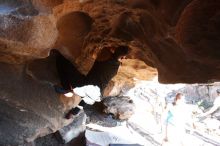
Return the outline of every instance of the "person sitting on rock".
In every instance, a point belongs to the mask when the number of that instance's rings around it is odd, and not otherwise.
[[[101,95],[100,88],[98,86],[90,85],[85,85],[87,86],[77,87],[73,89],[73,93],[81,97],[81,100],[79,104],[75,107],[74,107],[66,114],[65,118],[69,119],[73,116],[78,114],[83,108],[86,104],[91,105],[92,105],[96,102],[100,102],[101,100]]]
[[[122,59],[128,54],[129,50],[130,49],[126,46],[120,46],[115,49],[114,53],[112,53],[111,57],[106,60],[102,61],[98,61],[98,60],[95,61],[93,66],[86,76],[80,73],[72,63],[59,53],[56,62],[58,74],[61,82],[62,88],[55,86],[56,93],[57,92],[65,95],[68,97],[74,95],[70,92],[72,92],[73,88],[88,85],[97,85],[101,90],[102,93],[103,91],[109,82],[117,73],[119,67],[121,63],[121,59]]]
[[[55,91],[59,93],[63,94],[67,97],[73,97],[75,88],[82,88],[87,85],[94,85],[99,87],[101,91],[99,92],[103,92],[108,83],[117,73],[119,67],[121,63],[120,60],[124,58],[124,56],[128,54],[129,48],[126,46],[118,46],[112,54],[110,58],[104,61],[95,61],[95,62],[92,68],[88,73],[86,76],[82,75],[71,62],[64,57],[60,54],[58,56],[56,62],[58,74],[60,78],[62,87],[55,86]],[[69,113],[68,111],[67,117],[71,117],[68,115],[74,115],[78,113],[80,111],[79,108],[72,108]],[[79,105],[81,106],[85,106],[86,104],[87,103],[82,101]]]
[[[73,115],[77,115],[80,111],[86,104],[90,104],[91,105],[95,103],[93,102],[99,102],[101,94],[100,89],[98,86],[88,85],[83,86],[81,82],[85,79],[85,76],[80,73],[73,64],[58,52],[57,51],[56,65],[58,74],[60,79],[61,85],[62,87],[55,85],[54,87],[56,92],[63,95],[68,98],[73,96],[76,95],[80,96],[82,98],[78,106],[72,108],[65,116],[65,118],[70,119]]]
[[[207,116],[211,115],[211,116],[216,113],[216,111],[220,109],[220,89],[218,89],[216,90],[217,94],[217,97],[216,97],[212,107],[210,108],[212,109],[210,109],[206,112],[202,114],[199,116],[200,120],[202,120],[206,118]],[[216,117],[220,119],[220,115],[219,117]]]

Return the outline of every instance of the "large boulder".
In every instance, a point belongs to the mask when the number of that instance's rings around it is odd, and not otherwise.
[[[103,104],[104,104],[106,108],[105,107],[104,112],[108,114],[112,114],[115,118],[122,120],[126,120],[130,118],[134,113],[134,109],[135,107],[133,101],[128,97],[122,96],[120,97],[106,97],[103,102]]]
[[[55,68],[54,60],[50,58],[35,61],[28,64],[22,65],[9,65],[6,63],[0,63],[0,76],[1,80],[0,87],[1,88],[0,93],[0,124],[0,145],[22,145],[32,141],[38,137],[44,136],[50,133],[53,133],[64,126],[70,123],[73,120],[67,120],[64,118],[69,109],[79,103],[80,99],[79,97],[67,98],[61,96],[54,91],[53,84],[58,84],[57,75]]]

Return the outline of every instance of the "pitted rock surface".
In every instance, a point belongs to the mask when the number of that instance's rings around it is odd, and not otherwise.
[[[106,97],[103,102],[103,104],[107,107],[104,110],[104,112],[109,114],[113,114],[115,118],[123,120],[125,120],[131,117],[134,113],[134,109],[135,107],[133,102],[129,97],[125,97],[123,96],[121,97]]]
[[[220,6],[218,0],[188,0],[178,1],[172,0],[168,1],[164,0],[158,0],[154,1],[150,0],[92,0],[63,0],[47,1],[43,0],[37,1],[35,0],[27,1],[28,0],[0,1],[0,31],[0,61],[12,64],[21,64],[28,60],[47,57],[52,49],[57,49],[67,58],[76,65],[79,71],[84,74],[88,73],[98,55],[105,49],[114,50],[117,46],[126,45],[130,47],[131,51],[127,57],[131,59],[138,59],[143,61],[148,65],[157,69],[159,77],[159,81],[165,83],[174,83],[183,82],[187,83],[204,82],[211,82],[219,80],[219,39],[220,32],[218,28]],[[108,59],[108,55],[102,57],[102,59]]]
[[[56,70],[53,69],[53,61],[50,57],[41,62],[41,60],[35,61],[29,64],[23,65],[9,65],[6,63],[0,63],[0,76],[1,80],[0,85],[1,90],[0,91],[0,131],[0,145],[22,145],[26,143],[34,140],[39,137],[41,137],[54,132],[71,122],[73,120],[66,120],[64,117],[66,112],[73,106],[78,103],[80,99],[76,98],[70,99],[65,99],[55,92],[53,87],[50,85],[59,83],[56,79]],[[51,76],[48,79],[47,76]],[[29,70],[27,73],[27,68]],[[43,70],[41,73],[41,68]],[[34,67],[34,71],[32,67]]]
[[[95,60],[109,60],[109,53],[113,52],[119,46],[124,45],[128,46],[131,50],[127,58],[133,61],[128,61],[126,65],[133,69],[127,69],[122,63],[121,68],[123,68],[111,82],[106,95],[117,95],[125,88],[130,88],[134,82],[133,78],[144,79],[151,79],[158,74],[159,81],[165,83],[199,83],[219,81],[220,77],[219,36],[220,5],[219,0],[183,0],[181,1],[171,0],[65,0],[1,0],[0,5],[0,100],[1,107],[0,111],[1,115],[0,122],[0,146],[9,143],[13,145],[26,141],[30,141],[39,136],[47,134],[60,128],[67,122],[62,119],[65,111],[70,107],[69,103],[74,104],[76,100],[64,100],[57,95],[50,84],[58,84],[59,80],[52,68],[54,61],[48,62],[43,59],[50,55],[51,50],[56,49],[69,60],[76,65],[77,69],[82,73],[86,75],[91,68]],[[113,111],[116,115],[124,120],[132,114],[132,110],[118,114],[114,109]],[[13,129],[7,131],[8,127],[14,127],[17,132],[16,134]],[[118,111],[124,107],[133,105],[125,103]],[[143,61],[146,65],[140,65],[139,61]],[[38,59],[42,59],[39,64]],[[50,63],[44,66],[44,63]],[[113,100],[119,100],[119,98]]]

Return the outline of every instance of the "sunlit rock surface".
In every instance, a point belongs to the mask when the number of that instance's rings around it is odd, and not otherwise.
[[[206,112],[212,107],[215,100],[217,96],[216,93],[216,89],[220,89],[219,82],[212,84],[194,84],[190,85],[186,84],[160,84],[156,81],[139,81],[134,88],[131,89],[126,95],[132,98],[136,106],[135,113],[128,121],[128,125],[130,126],[137,132],[148,140],[153,145],[161,145],[161,144],[173,146],[180,145],[180,143],[187,145],[193,145],[197,146],[202,145],[219,145],[220,132],[219,125],[220,125],[219,116],[220,110],[218,110],[211,116],[202,117],[202,113]],[[168,138],[168,142],[164,142],[165,132],[165,123],[167,116],[166,103],[173,103],[176,93],[182,93],[183,95],[182,99],[179,104],[175,105],[171,110],[174,117],[172,124],[168,126],[168,133],[170,133]],[[181,132],[183,132],[182,137],[177,137]],[[203,102],[205,104],[200,104]]]
[[[125,92],[135,86],[135,80],[150,80],[154,79],[157,75],[158,74],[155,68],[153,68],[147,65],[142,61],[135,59],[124,59],[122,62],[121,66],[119,68],[117,75],[110,81],[108,85],[105,89],[104,92],[104,96],[117,96],[124,93]]]
[[[213,103],[215,99],[217,96],[217,89],[220,89],[220,83],[218,82],[211,84],[199,84],[187,85],[181,90],[179,91],[185,94],[187,102],[190,103],[195,104],[195,103],[200,101],[202,100],[206,100],[208,102]]]
[[[169,141],[164,144],[174,146],[178,145],[181,140],[185,145],[189,145],[193,144],[194,146],[207,145],[214,146],[220,144],[219,138],[220,134],[220,130],[218,126],[220,125],[220,121],[216,118],[216,114],[211,117],[207,117],[200,121],[199,115],[203,113],[201,105],[199,105],[200,101],[207,100],[211,103],[215,100],[216,96],[216,89],[219,89],[219,83],[209,84],[195,84],[191,85],[181,84],[168,84],[160,84],[156,81],[137,81],[136,86],[130,90],[127,94],[133,100],[133,104],[137,107],[134,109],[135,113],[127,120],[119,121],[111,118],[111,115],[102,114],[99,106],[97,109],[97,105],[88,107],[85,112],[88,116],[87,124],[88,122],[87,129],[90,131],[94,131],[94,134],[98,131],[105,131],[115,135],[116,137],[119,135],[123,135],[122,137],[126,134],[132,133],[132,137],[134,142],[139,143],[143,145],[148,145],[159,146],[163,143],[164,133],[165,133],[164,129],[166,117],[165,103],[165,99],[174,100],[174,96],[178,93],[182,93],[185,97],[185,103],[182,107],[181,113],[179,110],[179,116],[186,125],[179,130],[177,126],[177,121],[173,123],[175,123],[173,131],[172,130],[173,137],[169,137]],[[44,141],[43,145],[51,145],[49,144],[55,140],[48,136],[40,140]],[[114,100],[108,100],[117,105],[115,107],[124,101],[118,99],[119,97]],[[176,138],[179,133],[181,129],[184,130],[184,134],[180,137]],[[134,136],[137,134],[144,140],[142,141]],[[125,140],[130,141],[130,136],[125,136]],[[120,131],[114,131],[119,127]],[[104,136],[108,142],[108,136]],[[95,144],[98,141],[94,141]],[[84,140],[79,140],[82,142]],[[207,111],[207,109],[203,111]],[[90,136],[94,137],[94,135]]]

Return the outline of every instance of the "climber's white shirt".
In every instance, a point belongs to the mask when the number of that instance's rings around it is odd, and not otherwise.
[[[83,97],[81,98],[85,101],[84,102],[91,105],[95,103],[95,102],[99,102],[102,100],[100,99],[101,95],[100,88],[98,86],[90,85],[85,85],[87,86],[78,87],[74,88],[73,91],[76,94],[81,97]]]
[[[69,92],[64,94],[66,97],[72,97],[73,95],[73,93],[72,92]]]
[[[220,107],[220,96],[217,96],[215,99],[213,104],[216,106]]]

